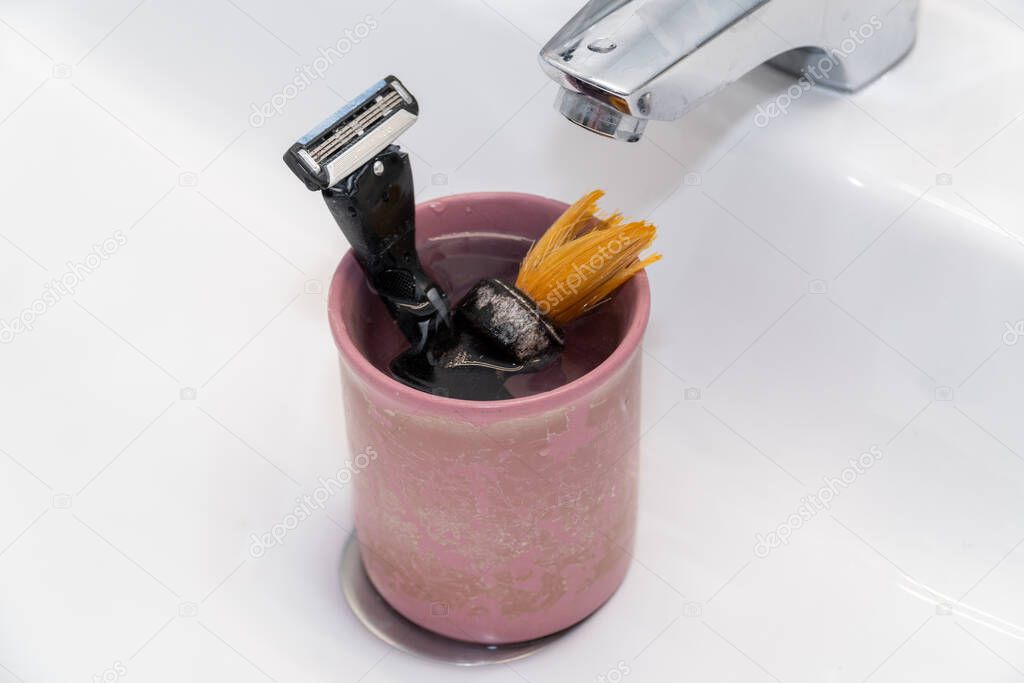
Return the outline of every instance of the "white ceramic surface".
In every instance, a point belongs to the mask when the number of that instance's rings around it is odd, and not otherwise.
[[[764,127],[754,113],[787,91],[793,79],[763,67],[677,124],[652,124],[639,145],[612,144],[565,123],[551,108],[555,90],[535,64],[539,44],[573,12],[576,2],[363,0],[341,3],[256,0],[129,0],[20,2],[0,1],[0,217],[0,320],[9,321],[44,296],[49,281],[66,277],[76,290],[41,301],[33,328],[0,347],[0,683],[79,680],[480,681],[1018,681],[1024,678],[1024,355],[1024,10],[1014,0],[923,0],[918,48],[890,74],[853,97],[813,88]],[[349,489],[343,486],[275,546],[253,545],[341,468],[344,439],[334,351],[325,318],[325,284],[346,245],[320,203],[279,162],[282,150],[326,112],[388,71],[401,76],[421,99],[423,117],[402,142],[414,155],[420,199],[473,190],[515,190],[571,199],[598,185],[610,190],[606,205],[655,219],[666,260],[651,270],[656,310],[648,335],[640,529],[633,568],[613,601],[565,640],[527,661],[469,673],[393,652],[362,629],[343,603],[335,570],[351,523]],[[824,509],[789,518],[863,452],[867,463]],[[323,76],[295,93],[286,84],[344,38]],[[771,549],[756,540],[780,528],[788,542]],[[277,95],[280,113],[252,115]],[[78,267],[107,237],[109,250]]]

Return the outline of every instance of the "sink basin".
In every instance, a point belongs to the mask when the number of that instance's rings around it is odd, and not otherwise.
[[[765,67],[728,88],[682,122],[648,127],[649,142],[680,165],[683,186],[652,211],[668,261],[651,272],[655,316],[648,340],[648,384],[662,389],[649,399],[639,559],[703,610],[703,623],[673,626],[675,648],[697,650],[687,639],[734,647],[777,681],[902,680],[927,672],[935,679],[1024,668],[1024,446],[1024,236],[1024,165],[1018,153],[1024,143],[1024,12],[1010,4],[935,0],[923,4],[918,45],[893,71],[855,96],[814,87],[787,104],[790,77]],[[757,115],[780,101],[789,111],[773,118]],[[681,652],[663,643],[662,664]],[[851,458],[870,464],[851,473]]]

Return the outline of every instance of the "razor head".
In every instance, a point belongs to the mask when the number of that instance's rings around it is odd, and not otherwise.
[[[333,114],[297,141],[284,155],[284,162],[310,190],[323,190],[333,186],[354,172],[391,144],[417,120],[419,109],[417,101],[396,77],[388,76]]]

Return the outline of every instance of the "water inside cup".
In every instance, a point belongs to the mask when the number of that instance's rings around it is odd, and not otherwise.
[[[453,303],[458,301],[475,283],[490,276],[514,283],[522,259],[533,242],[526,237],[482,231],[451,234],[426,239],[419,247],[420,258],[426,271],[444,288]],[[607,359],[623,339],[629,320],[626,299],[617,293],[591,313],[575,320],[564,328],[566,339],[564,352],[556,363],[540,372],[513,378],[506,386],[516,399],[549,391],[581,377]],[[360,351],[375,367],[385,373],[391,360],[409,345],[389,316],[383,304],[367,286],[354,299],[349,315],[349,328]]]

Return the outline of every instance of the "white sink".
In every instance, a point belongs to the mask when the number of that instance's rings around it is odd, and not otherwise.
[[[1021,201],[1024,131],[1024,28],[1024,14],[1016,5],[925,1],[918,46],[894,71],[854,97],[816,88],[794,103],[785,117],[754,121],[758,105],[774,101],[793,81],[766,67],[727,90],[683,122],[649,128],[649,140],[695,175],[653,212],[668,261],[652,272],[657,314],[649,339],[650,430],[645,439],[645,511],[637,557],[690,599],[703,603],[703,624],[682,620],[643,656],[660,661],[708,660],[707,648],[734,648],[748,659],[736,672],[788,681],[1013,680],[1024,667],[1024,419],[1024,335],[1024,205]],[[810,511],[787,544],[757,554],[755,534],[767,534],[801,511],[802,499],[875,445],[872,464],[838,495],[830,509]],[[686,386],[701,401],[678,401]]]
[[[443,10],[414,0],[305,3],[104,0],[81,7],[55,0],[0,7],[0,145],[9,161],[0,171],[5,193],[0,245],[0,319],[9,321],[104,238],[123,230],[128,242],[13,343],[0,346],[0,577],[1,681],[89,680],[123,664],[132,680],[278,680],[449,681],[461,672],[391,651],[356,623],[341,599],[335,568],[352,519],[347,488],[262,558],[249,555],[250,534],[264,532],[338,467],[345,439],[335,357],[324,314],[323,287],[345,246],[320,201],[295,183],[279,156],[312,123],[388,70],[402,78],[422,101],[422,118],[401,143],[413,152],[420,199],[479,189],[529,191],[570,200],[597,186],[609,190],[605,205],[657,221],[665,260],[650,269],[656,305],[647,342],[641,512],[634,567],[610,604],[559,644],[514,665],[473,671],[473,681],[902,681],[1019,680],[1024,670],[1024,179],[1024,10],[1012,0],[922,0],[919,45],[895,70],[853,97],[815,87],[766,125],[755,114],[790,88],[794,79],[763,66],[676,124],[651,124],[640,144],[611,143],[565,123],[551,107],[555,91],[534,61],[539,46],[578,6],[577,0],[452,0]],[[257,128],[249,116],[345,32],[375,24],[328,73]],[[825,508],[789,518],[861,454],[866,464]],[[784,526],[785,544],[757,545]]]

